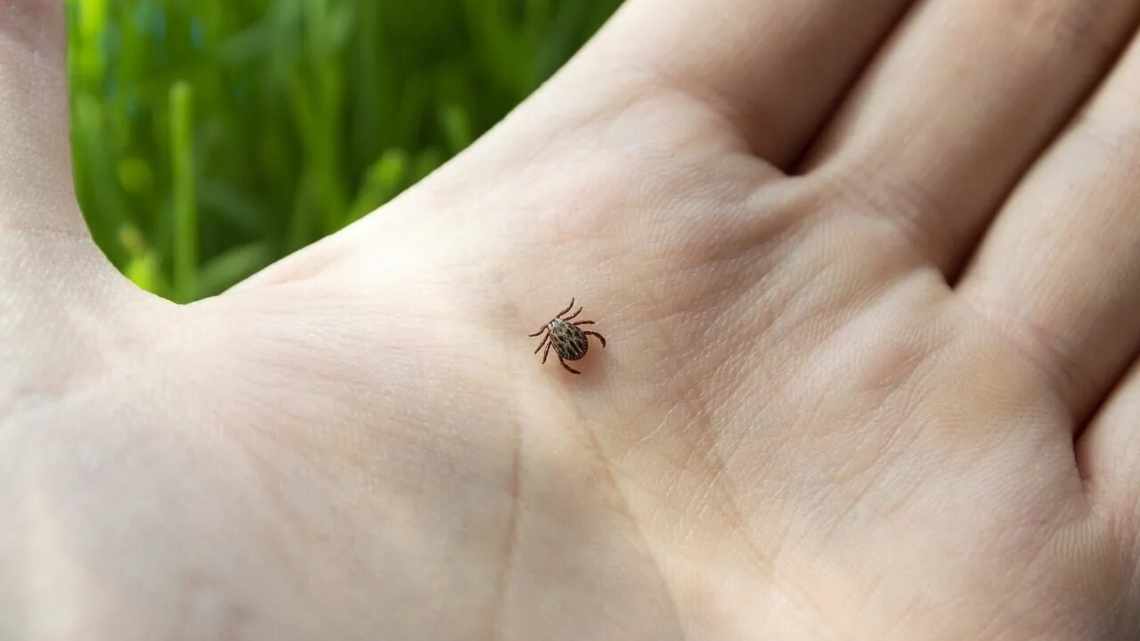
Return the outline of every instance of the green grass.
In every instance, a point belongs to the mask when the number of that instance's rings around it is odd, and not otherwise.
[[[473,141],[561,65],[617,7],[618,0],[302,0],[69,0],[73,144],[77,192],[95,239],[115,265],[139,285],[164,297],[183,302],[213,295],[286,254],[339,229],[397,195]]]

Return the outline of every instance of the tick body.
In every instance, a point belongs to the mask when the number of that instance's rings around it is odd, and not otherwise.
[[[545,363],[552,347],[553,347],[563,367],[574,375],[581,372],[569,366],[565,361],[576,361],[582,359],[588,352],[589,347],[588,336],[597,336],[604,349],[607,341],[601,334],[593,331],[585,331],[579,326],[596,324],[592,321],[588,320],[573,321],[582,311],[582,306],[570,316],[565,316],[574,306],[573,298],[569,306],[529,337],[544,336],[534,353],[536,354],[545,347],[541,363]]]

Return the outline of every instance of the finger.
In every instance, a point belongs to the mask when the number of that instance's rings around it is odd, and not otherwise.
[[[1030,354],[1050,371],[1080,419],[1095,407],[1129,364],[1140,345],[1140,203],[1140,66],[1140,42],[1138,38],[1098,93],[1026,178],[995,222],[960,285],[958,292],[1024,342]]]
[[[1022,173],[1106,73],[1140,17],[1140,4],[1132,0],[998,0],[926,2],[903,25],[832,124],[828,127],[808,163],[827,190],[842,194],[848,209],[888,218],[925,257],[952,275]]]
[[[715,108],[738,130],[756,154],[783,168],[797,157],[880,42],[913,0],[864,0],[857,7],[843,0],[678,0],[672,1],[634,0],[627,3],[585,54],[600,64],[629,65],[675,91]]]
[[[57,0],[11,0],[0,5],[0,142],[0,227],[7,229],[86,235],[86,227],[75,203],[70,162],[64,2]]]
[[[1127,524],[1131,532],[1130,539],[1140,546],[1140,477],[1140,411],[1140,365],[1137,365],[1100,411],[1077,443],[1078,464],[1092,498],[1116,523]],[[1134,551],[1140,555],[1140,548]]]

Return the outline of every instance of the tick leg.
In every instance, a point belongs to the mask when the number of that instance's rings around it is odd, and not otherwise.
[[[528,337],[536,337],[543,333],[544,331],[548,329],[548,325],[544,324],[542,328],[536,332],[531,334],[528,334]]]
[[[555,318],[560,318],[572,309],[575,301],[574,298],[572,298],[568,307],[560,312]]]
[[[546,361],[550,350],[553,343],[549,341],[547,341],[545,350],[543,354],[542,363],[544,365]],[[537,349],[536,352],[537,354]]]
[[[588,336],[588,335],[592,335],[597,337],[601,342],[604,349],[606,346],[606,339],[599,333],[591,331],[587,331],[583,333]]]
[[[546,335],[534,351],[534,354],[537,354],[543,347],[545,345],[550,341],[550,335]]]
[[[560,362],[563,367],[570,372],[577,375],[581,374],[581,372],[570,367],[566,363],[560,356],[559,358]]]
[[[576,317],[583,311],[583,307],[579,307],[579,309],[572,315],[566,318],[562,319],[562,320],[566,321],[570,321]]]
[[[586,325],[595,324],[595,321],[589,320],[585,320],[581,321],[578,321],[571,324],[577,326],[583,325]]]

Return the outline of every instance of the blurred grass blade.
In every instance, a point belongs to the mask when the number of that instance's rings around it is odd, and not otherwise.
[[[440,113],[441,126],[447,141],[450,154],[457,154],[471,144],[474,138],[470,119],[465,109],[458,105],[451,104],[444,107]]]
[[[196,271],[198,263],[198,234],[194,166],[193,127],[193,90],[187,82],[178,82],[170,90],[171,163],[173,176],[173,214],[175,219],[173,252],[174,264],[174,286],[177,299],[181,302],[190,302],[196,297]]]
[[[444,163],[444,155],[438,148],[430,147],[421,151],[416,158],[413,169],[413,182],[417,182],[428,176]]]
[[[373,211],[397,195],[409,182],[409,169],[410,161],[407,153],[400,149],[391,149],[386,151],[376,163],[368,170],[365,182],[351,207],[349,223],[354,221]]]
[[[232,285],[246,278],[271,263],[274,257],[274,253],[269,245],[263,242],[257,242],[231,249],[213,258],[204,264],[199,275],[198,294],[203,297],[216,295],[222,293]]]
[[[160,292],[169,289],[163,281],[159,267],[159,261],[154,251],[149,248],[138,229],[131,225],[124,225],[119,232],[119,243],[127,253],[128,257],[123,270],[124,275],[140,287],[150,291]]]

